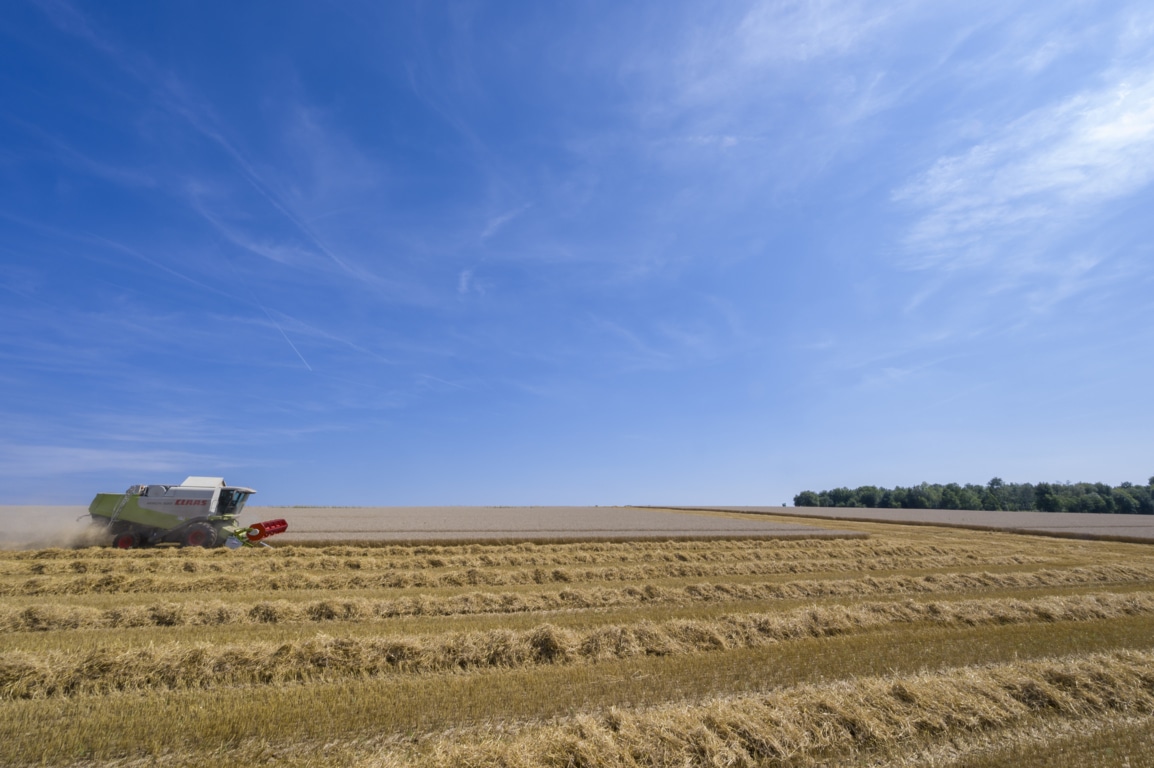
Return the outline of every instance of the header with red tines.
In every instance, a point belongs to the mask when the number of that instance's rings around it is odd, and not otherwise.
[[[256,523],[250,526],[244,535],[247,540],[252,543],[258,542],[270,536],[283,533],[289,528],[286,520],[282,519],[267,521]]]

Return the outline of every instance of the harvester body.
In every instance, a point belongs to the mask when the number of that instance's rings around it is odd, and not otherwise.
[[[124,494],[98,493],[89,508],[89,515],[96,524],[104,526],[111,536],[114,547],[129,548],[172,542],[187,546],[212,547],[229,543],[232,538],[245,545],[247,528],[238,524],[237,520],[248,498],[257,491],[248,488],[226,485],[223,478],[190,476],[179,485],[133,485]],[[279,529],[271,532],[281,532],[288,526],[281,521],[270,521],[261,525]]]

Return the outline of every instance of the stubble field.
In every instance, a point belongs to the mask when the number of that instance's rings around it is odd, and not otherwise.
[[[750,538],[483,543],[286,545],[269,551],[53,549],[0,552],[0,764],[372,766],[943,765],[963,766],[1154,765],[1154,550],[1150,545],[1045,538],[996,532],[859,523],[868,538]]]

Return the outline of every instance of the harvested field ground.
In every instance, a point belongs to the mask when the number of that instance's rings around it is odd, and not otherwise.
[[[247,521],[283,518],[289,523],[289,531],[276,539],[282,543],[341,542],[394,542],[568,540],[671,538],[728,538],[742,536],[793,537],[859,537],[862,533],[827,525],[817,526],[796,522],[789,523],[767,517],[719,512],[618,507],[249,507],[242,518]],[[54,542],[80,540],[85,526],[77,524],[77,519],[87,515],[87,507],[73,506],[44,507],[22,506],[0,506],[0,546],[45,546]]]
[[[399,515],[392,530],[426,543],[284,541],[272,550],[188,550],[32,549],[0,551],[0,765],[102,765],[455,766],[912,765],[977,766],[1154,766],[1154,545],[878,523],[807,523],[838,534],[810,538],[767,536],[765,516],[652,512],[589,525],[586,541],[560,536],[547,514],[522,541],[511,529],[446,517],[432,532],[462,534],[466,542],[437,542]],[[352,538],[380,531],[379,511],[328,510],[307,534]],[[677,524],[627,540],[637,521],[662,517]],[[506,520],[528,519],[539,510],[500,511]],[[290,510],[263,509],[255,517],[277,517]],[[774,519],[774,529],[802,522],[787,517]]]
[[[750,512],[775,516],[785,514],[794,519],[816,518],[830,520],[873,522],[895,522],[1032,533],[1063,537],[1129,541],[1154,541],[1154,516],[1144,515],[1036,512],[1030,511],[922,510],[897,509],[798,507],[714,507],[709,510]]]
[[[397,507],[375,508],[258,508],[249,513],[257,519],[280,516],[289,522],[289,533],[284,535],[283,541],[371,540],[376,541],[620,539],[660,537],[697,538],[747,536],[800,537],[861,535],[856,532],[749,516],[724,513],[624,507]]]

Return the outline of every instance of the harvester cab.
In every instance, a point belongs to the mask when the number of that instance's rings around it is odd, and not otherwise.
[[[238,524],[237,519],[249,497],[257,491],[250,488],[226,485],[223,478],[190,476],[178,485],[133,485],[123,494],[99,493],[90,505],[89,514],[94,523],[106,528],[115,547],[127,549],[167,543],[208,548],[225,545],[236,547],[261,543],[267,536],[287,530],[287,523],[282,520],[264,522],[252,527]]]

